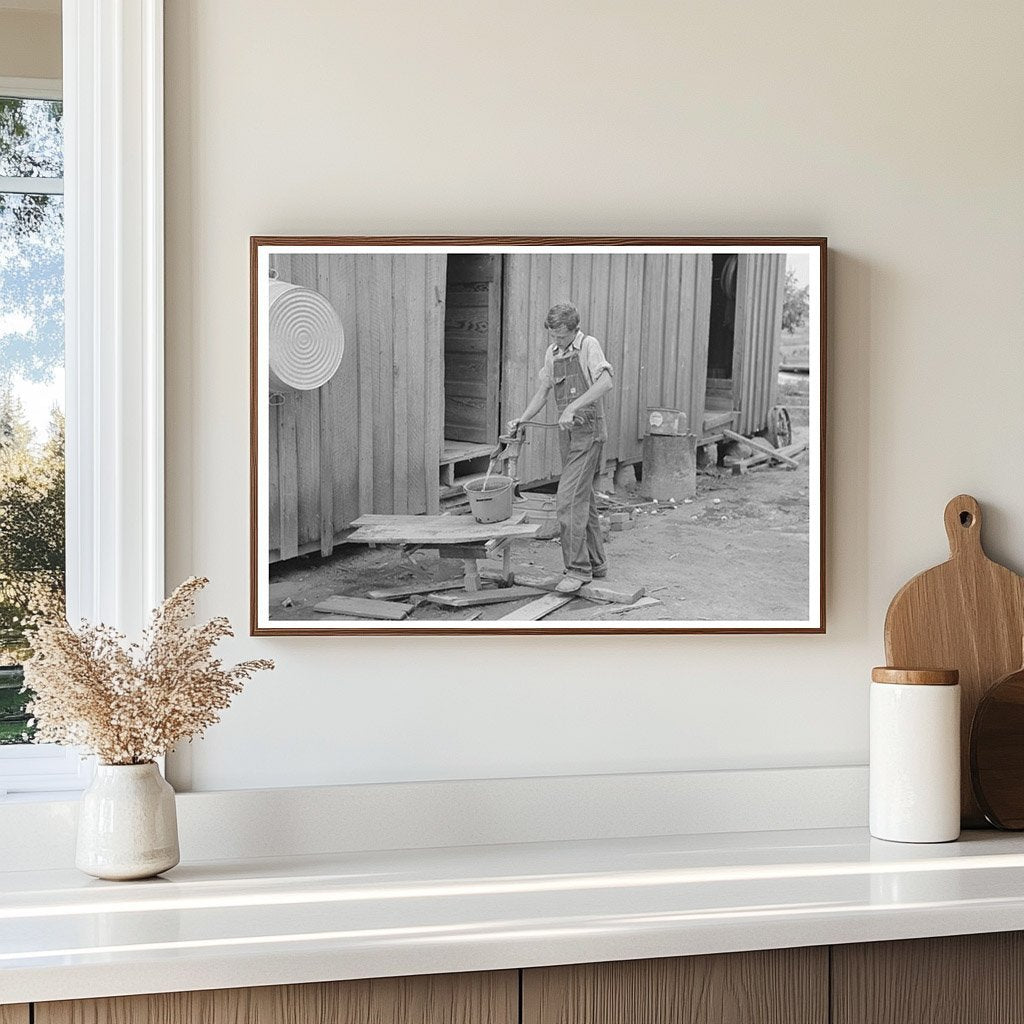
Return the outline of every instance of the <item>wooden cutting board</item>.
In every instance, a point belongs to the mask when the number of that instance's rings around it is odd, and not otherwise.
[[[972,793],[970,774],[970,729],[978,703],[992,684],[1020,666],[1021,641],[1024,634],[1024,578],[986,557],[981,541],[982,515],[978,502],[970,495],[958,495],[945,507],[944,520],[950,548],[950,559],[913,577],[892,599],[885,619],[885,647],[888,666],[900,668],[958,668],[962,693],[961,728],[961,812],[963,827],[985,827],[986,821]]]

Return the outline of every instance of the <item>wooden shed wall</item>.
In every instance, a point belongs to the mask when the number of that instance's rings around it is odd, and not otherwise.
[[[648,406],[679,407],[698,428],[703,416],[712,269],[710,255],[682,254],[553,255],[524,253],[507,255],[505,260],[502,380],[502,418],[506,420],[522,411],[536,388],[548,341],[542,323],[551,304],[571,299],[580,308],[583,329],[600,341],[614,370],[615,388],[604,400],[610,438],[605,450],[605,460],[627,462],[640,460]],[[518,470],[523,481],[555,477],[561,469],[557,430],[531,430]],[[552,400],[538,419],[550,422],[557,418]]]
[[[780,353],[778,342],[781,324],[785,285],[786,254],[742,254],[738,260],[733,375],[733,405],[740,415],[735,428],[741,433],[749,435],[766,428],[769,412],[777,400]]]
[[[443,389],[442,374],[446,257],[442,255],[273,255],[271,266],[282,280],[316,289],[331,301],[344,323],[346,346],[341,366],[332,380],[315,391],[301,392],[286,388],[269,410],[269,514],[271,558],[287,558],[312,550],[331,551],[335,537],[363,512],[413,514],[438,511],[438,464],[442,443]]]

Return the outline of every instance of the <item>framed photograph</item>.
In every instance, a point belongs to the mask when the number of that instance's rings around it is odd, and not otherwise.
[[[253,237],[251,241],[251,629],[253,635],[472,633],[817,633],[825,631],[825,238]]]

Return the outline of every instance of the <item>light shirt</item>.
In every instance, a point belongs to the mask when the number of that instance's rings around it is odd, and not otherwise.
[[[593,385],[600,375],[606,371],[613,376],[612,366],[605,357],[599,342],[592,336],[585,336],[582,331],[577,331],[576,338],[565,348],[565,353],[575,352],[588,383],[588,387]],[[553,342],[546,351],[544,362],[538,374],[540,381],[550,387],[554,387],[554,359],[559,354],[557,345]]]

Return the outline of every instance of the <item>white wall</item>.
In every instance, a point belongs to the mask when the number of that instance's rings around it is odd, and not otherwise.
[[[985,504],[990,554],[1024,570],[1024,486],[1020,388],[1024,373],[1024,126],[1023,6],[1016,2],[687,2],[419,2],[167,0],[168,306],[168,580],[201,571],[213,579],[203,611],[227,613],[244,634],[247,619],[248,297],[247,238],[258,233],[826,234],[830,237],[829,629],[824,637],[238,639],[230,656],[273,656],[279,669],[254,683],[191,756],[195,789],[562,773],[863,763],[868,669],[882,658],[881,628],[888,597],[910,574],[946,557],[942,507],[953,494],[969,490]]]

